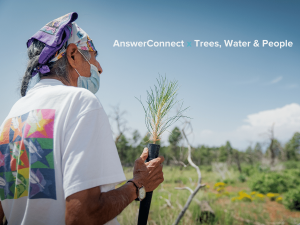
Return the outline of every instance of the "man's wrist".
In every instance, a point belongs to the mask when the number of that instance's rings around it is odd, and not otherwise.
[[[141,180],[133,178],[129,180],[133,181],[131,182],[135,182],[134,183],[138,188],[140,188],[144,185],[139,181]]]
[[[130,180],[126,182],[128,183],[126,184],[130,185],[130,187],[134,192],[133,196],[133,200],[137,199],[138,197],[138,189],[135,184],[135,183],[131,181],[133,180]]]

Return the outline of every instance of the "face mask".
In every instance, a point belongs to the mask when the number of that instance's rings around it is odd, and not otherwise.
[[[77,82],[77,86],[80,87],[87,89],[93,93],[94,94],[99,90],[100,84],[100,75],[98,71],[98,69],[95,65],[91,64],[90,63],[83,54],[79,51],[86,60],[90,65],[90,69],[91,75],[90,77],[85,77],[80,75],[76,69],[75,69],[79,76]]]

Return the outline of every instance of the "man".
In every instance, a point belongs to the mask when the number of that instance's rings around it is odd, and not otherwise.
[[[146,147],[140,158],[135,161],[133,178],[118,189],[114,189],[115,185],[126,180],[113,139],[111,130],[107,116],[101,104],[95,95],[100,85],[100,75],[103,71],[99,63],[96,59],[97,53],[92,41],[87,34],[74,22],[77,18],[77,13],[70,13],[48,23],[27,42],[29,60],[27,69],[22,81],[21,92],[22,98],[17,101],[0,128],[0,195],[1,199],[0,220],[5,215],[10,225],[19,224],[118,224],[116,217],[123,209],[135,199],[143,200],[143,190],[147,192],[152,191],[164,180],[162,169],[163,157],[159,157],[147,163],[143,163],[149,154]]]

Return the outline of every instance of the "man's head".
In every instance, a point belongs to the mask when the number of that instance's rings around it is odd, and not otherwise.
[[[93,70],[97,70],[100,75],[103,71],[99,62],[95,59],[98,53],[94,46],[92,41],[84,30],[83,30],[73,21],[77,19],[77,13],[70,13],[66,15],[50,22],[41,29],[27,42],[29,62],[24,76],[22,80],[21,89],[21,95],[25,96],[26,92],[41,79],[50,78],[59,80],[66,85],[74,86],[78,86],[77,82],[79,77],[81,81],[90,82],[89,80],[91,76],[91,64],[95,66]]]
[[[75,44],[71,43],[72,44],[69,44],[66,50],[65,59],[64,61],[67,65],[67,69],[66,73],[68,74],[68,80],[61,80],[64,84],[73,86],[77,87],[77,81],[79,76],[78,72],[81,76],[87,77],[91,77],[90,68],[90,64],[92,64],[96,66],[98,70],[99,73],[101,74],[103,70],[96,58],[98,53],[96,52],[98,51],[93,51],[79,50]],[[54,78],[56,77],[54,73]],[[77,69],[78,73],[76,72]],[[89,63],[87,61],[88,59]]]

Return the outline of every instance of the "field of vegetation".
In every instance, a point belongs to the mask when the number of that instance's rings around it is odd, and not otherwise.
[[[300,223],[300,212],[295,209],[297,206],[292,203],[297,197],[299,201],[300,190],[299,186],[300,180],[300,169],[287,169],[280,172],[262,171],[258,167],[248,168],[252,173],[247,176],[241,176],[237,170],[231,169],[227,171],[227,179],[221,183],[221,176],[216,172],[211,171],[210,167],[201,167],[202,177],[202,183],[207,185],[198,192],[179,224],[218,224],[222,225],[247,224],[290,224],[296,225]],[[193,190],[196,186],[197,174],[194,168],[187,166],[186,168],[177,166],[164,166],[164,171],[165,181],[154,192],[152,200],[151,208],[148,220],[148,224],[157,224],[164,225],[173,224],[182,208],[185,204],[190,194],[189,190],[178,190],[174,187],[189,187]],[[118,221],[122,224],[137,224],[139,202],[132,202],[118,217]],[[213,213],[201,214],[200,204],[205,201],[210,206]],[[123,168],[128,179],[132,178],[132,168]],[[205,222],[206,215],[210,216]],[[298,201],[298,208],[300,206]]]
[[[230,142],[218,147],[199,146],[191,148],[191,158],[200,169],[202,174],[201,184],[206,184],[195,196],[181,220],[178,224],[203,224],[236,225],[240,224],[267,225],[296,225],[300,224],[300,133],[296,132],[288,142],[283,145],[271,135],[264,149],[259,142],[243,151],[232,148]],[[162,145],[159,153],[165,157],[163,172],[165,180],[154,192],[148,220],[148,224],[166,225],[173,224],[190,196],[190,189],[175,189],[187,187],[193,190],[197,187],[198,176],[196,170],[187,161],[188,148],[182,144],[184,139],[179,128],[175,128],[168,137],[169,145]],[[141,138],[136,130],[130,139],[122,134],[117,137],[116,143],[121,161],[127,178],[132,178],[132,173],[134,160],[139,157],[142,150],[147,144],[148,137]],[[118,217],[119,224],[137,224],[139,202],[132,202]]]
[[[124,118],[125,111],[121,111],[117,105],[109,116],[117,129],[114,133],[118,153],[128,179],[132,178],[133,163],[139,157],[145,146],[149,143],[160,145],[160,155],[164,156],[164,176],[165,180],[154,192],[150,212],[148,219],[148,224],[175,224],[207,224],[230,225],[246,224],[261,225],[283,225],[287,224],[300,225],[300,133],[296,132],[287,143],[280,143],[274,134],[274,123],[264,135],[266,137],[264,143],[251,144],[247,149],[235,149],[228,140],[224,145],[211,147],[203,145],[191,146],[189,139],[193,132],[190,118],[183,115],[186,109],[181,108],[183,103],[179,104],[176,115],[167,116],[173,106],[180,102],[176,100],[178,86],[177,81],[168,81],[164,76],[157,79],[159,85],[147,92],[147,100],[145,104],[139,99],[145,111],[145,122],[148,132],[143,138],[136,129],[128,138],[129,131]],[[139,202],[132,202],[118,217],[120,224],[137,224],[139,208]],[[181,127],[175,127],[169,134],[167,143],[161,143],[161,136],[177,120],[183,122]]]

